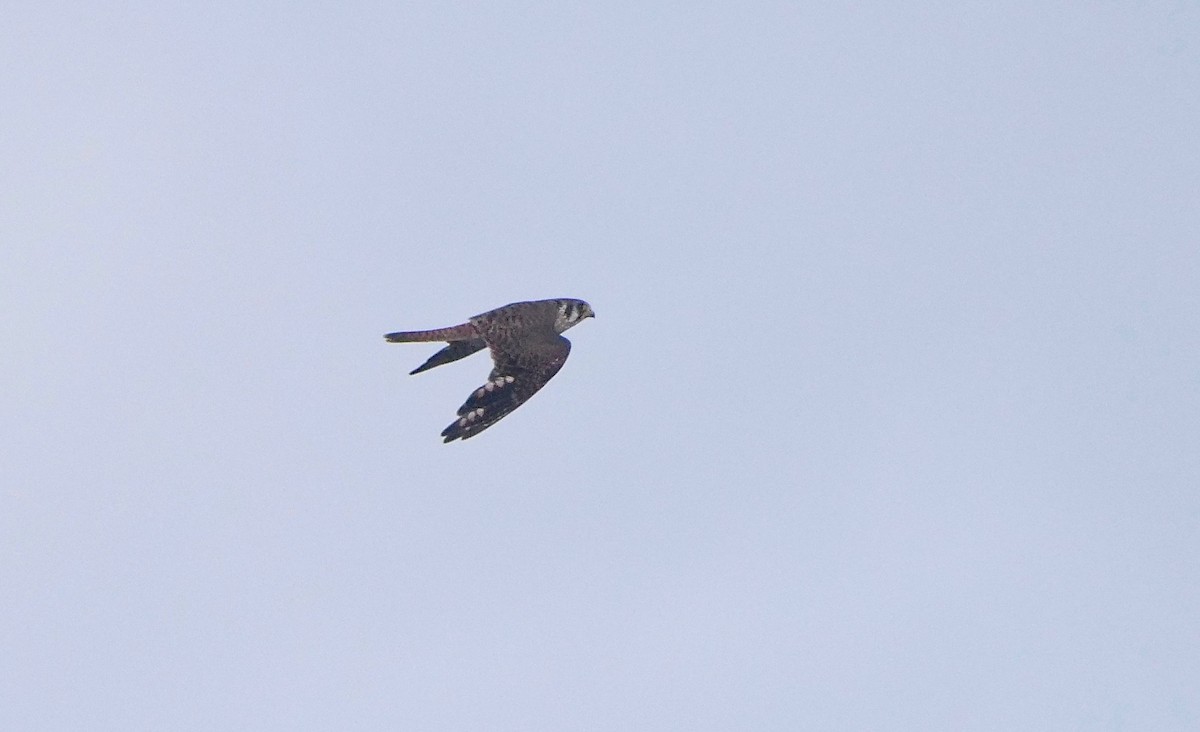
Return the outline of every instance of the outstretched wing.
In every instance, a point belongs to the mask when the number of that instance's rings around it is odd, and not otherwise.
[[[485,348],[486,344],[484,339],[477,339],[453,341],[433,355],[422,365],[410,372],[411,376],[435,367],[461,359]]]
[[[423,364],[409,373],[414,374],[463,358],[483,349],[486,345],[474,325],[470,322],[445,328],[421,331],[407,331],[388,333],[384,338],[390,342],[413,342],[450,341],[448,345],[436,353]]]
[[[447,443],[456,439],[467,439],[479,433],[516,409],[544,386],[562,367],[570,352],[570,341],[551,331],[551,337],[510,343],[505,338],[489,342],[495,366],[486,383],[474,391],[458,411],[459,417],[441,433]]]

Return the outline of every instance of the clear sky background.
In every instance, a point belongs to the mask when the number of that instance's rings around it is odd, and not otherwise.
[[[1200,730],[1200,5],[1194,2],[1037,2],[711,3],[15,3],[0,26],[0,729],[12,730]],[[491,367],[485,354],[410,378],[437,346],[385,344],[383,332],[444,326],[511,301],[560,296],[589,299],[599,316],[570,331],[574,352],[560,375],[524,407],[474,440],[444,446],[437,434]]]

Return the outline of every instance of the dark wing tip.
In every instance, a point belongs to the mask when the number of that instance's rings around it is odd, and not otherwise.
[[[465,439],[463,431],[458,425],[457,419],[455,422],[448,426],[441,432],[441,436],[444,437],[443,444],[448,443],[458,439]]]

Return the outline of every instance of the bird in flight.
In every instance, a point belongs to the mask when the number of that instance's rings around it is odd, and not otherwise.
[[[441,432],[445,442],[472,437],[498,421],[521,405],[546,384],[562,367],[570,352],[570,342],[560,334],[595,313],[587,302],[576,299],[549,299],[513,303],[472,317],[464,324],[432,330],[388,333],[384,336],[388,342],[428,342],[447,341],[447,345],[410,373],[415,374],[466,357],[487,347],[490,351],[494,365],[487,381],[473,392],[458,410],[458,418]]]

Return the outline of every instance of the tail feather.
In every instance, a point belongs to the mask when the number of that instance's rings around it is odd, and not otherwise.
[[[467,323],[440,329],[418,331],[396,332],[385,334],[385,339],[390,342],[417,342],[470,340],[475,338],[479,335],[472,324]]]

